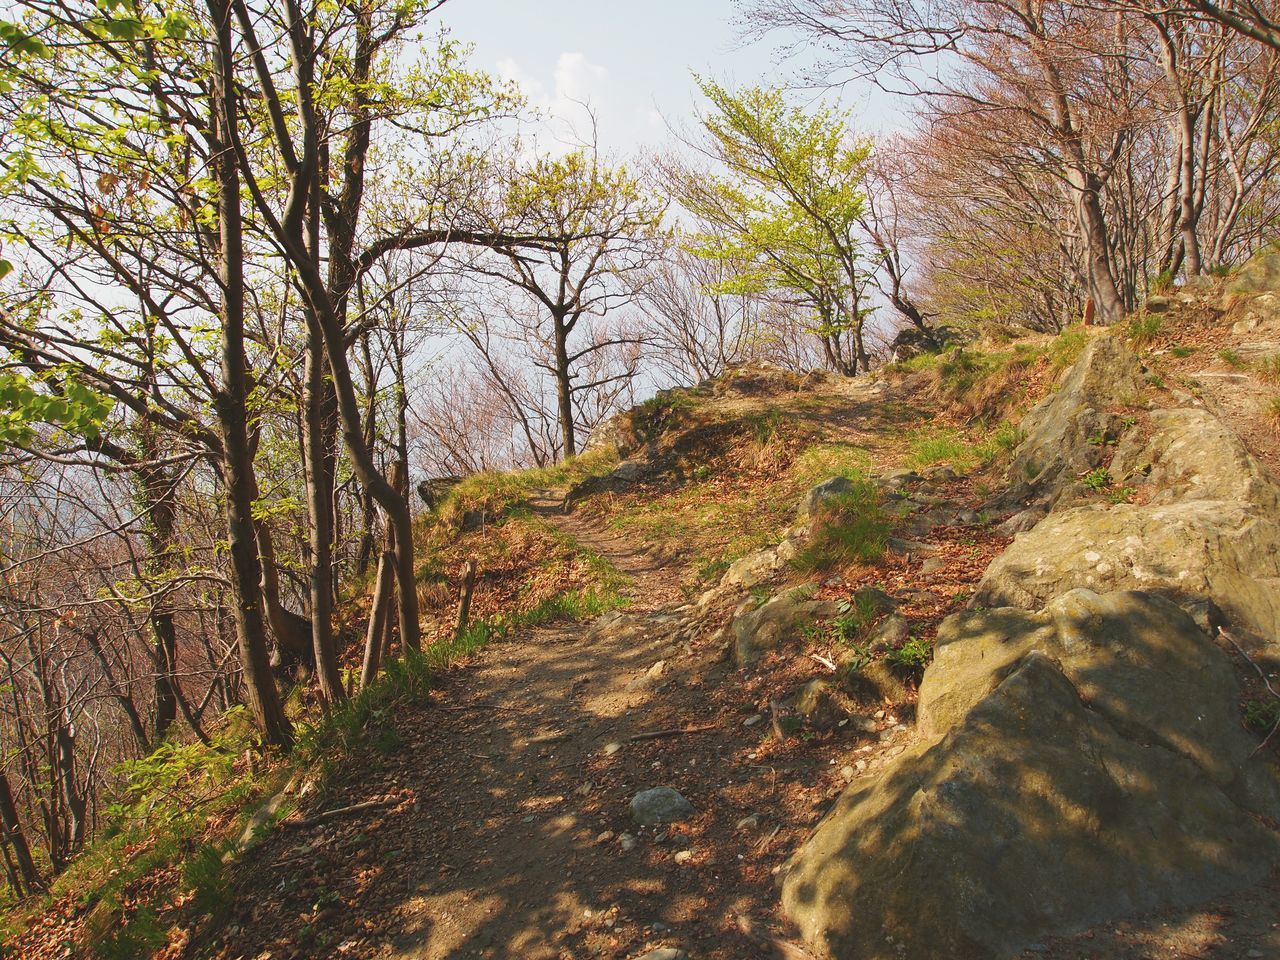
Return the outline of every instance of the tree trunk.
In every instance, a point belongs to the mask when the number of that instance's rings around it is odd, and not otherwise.
[[[567,347],[568,331],[561,316],[553,317],[555,328],[555,375],[557,394],[558,416],[561,430],[564,460],[577,454],[571,380]]]
[[[380,668],[394,585],[394,548],[390,526],[388,523],[386,544],[378,563],[375,588],[371,603],[370,614],[359,690],[364,691],[376,678]]]
[[[1109,247],[1109,236],[1099,194],[1097,179],[1086,170],[1072,166],[1068,172],[1086,248],[1087,280],[1096,309],[1098,321],[1104,325],[1114,324],[1123,318],[1126,312],[1125,303],[1116,285],[1110,264]]]
[[[0,767],[0,824],[4,831],[4,841],[12,853],[18,877],[25,888],[18,893],[30,893],[42,886],[41,878],[35,864],[25,837],[8,779],[7,771]]]
[[[228,0],[210,0],[209,9],[216,27],[215,70],[213,81],[214,118],[212,164],[217,182],[220,248],[222,388],[215,401],[224,449],[223,473],[226,486],[226,512],[233,577],[234,613],[246,698],[266,743],[289,749],[294,737],[271,673],[261,601],[261,569],[253,512],[256,489],[247,425],[249,386],[245,345],[243,254],[239,169],[228,131],[236,121],[236,98],[230,25],[231,11]]]
[[[311,555],[310,585],[311,629],[319,690],[322,703],[333,704],[344,699],[332,623],[332,596],[333,473],[330,469],[329,439],[332,412],[326,380],[326,366],[321,330],[313,318],[309,318],[309,333],[306,349],[303,387],[305,467]]]

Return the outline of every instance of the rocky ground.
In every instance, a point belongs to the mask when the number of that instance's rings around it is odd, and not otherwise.
[[[840,960],[1238,958],[1280,957],[1280,735],[1267,744],[1242,722],[1242,705],[1271,697],[1280,668],[1280,493],[1275,423],[1247,389],[1273,390],[1271,357],[1280,358],[1280,277],[1264,271],[1221,299],[1216,287],[1155,301],[1161,323],[1081,334],[1081,357],[1059,379],[1046,355],[987,393],[1033,391],[1044,398],[1023,419],[1008,463],[985,475],[945,465],[904,469],[904,437],[959,418],[913,380],[791,382],[773,372],[741,372],[699,395],[713,398],[695,417],[670,398],[619,430],[622,464],[569,490],[542,490],[529,504],[554,541],[600,558],[626,580],[627,607],[589,623],[561,623],[516,632],[442,674],[429,700],[377,718],[373,750],[288,789],[300,808],[232,867],[227,910],[170,943],[169,957],[640,958],[836,957]],[[827,507],[859,489],[845,474],[814,478],[804,456],[857,451],[892,527],[884,556],[803,575],[795,561],[819,532]],[[519,558],[507,557],[504,603],[518,594]],[[923,676],[909,654],[933,649]]]

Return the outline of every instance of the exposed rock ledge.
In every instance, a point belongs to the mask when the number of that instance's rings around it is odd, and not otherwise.
[[[850,787],[795,856],[783,887],[784,908],[811,941],[840,960],[991,960],[1010,956],[1034,940],[1165,906],[1191,904],[1264,878],[1280,858],[1280,836],[1259,818],[1280,815],[1280,793],[1271,770],[1248,760],[1254,744],[1237,721],[1235,676],[1225,655],[1176,605],[1153,594],[1074,590],[1035,614],[1015,609],[965,613],[946,620],[920,691],[921,741],[874,781]]]

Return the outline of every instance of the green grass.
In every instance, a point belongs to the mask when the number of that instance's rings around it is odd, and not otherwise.
[[[898,648],[888,650],[884,655],[885,659],[893,666],[917,676],[922,673],[932,657],[933,649],[932,643],[924,639],[912,636]]]
[[[792,477],[805,488],[809,488],[828,479],[839,476],[852,480],[864,479],[873,462],[872,457],[863,449],[853,444],[841,442],[814,444],[804,449],[796,458],[791,469]]]
[[[1280,396],[1275,396],[1268,399],[1264,405],[1264,416],[1273,423],[1273,425],[1280,426]]]
[[[1065,330],[1049,344],[1048,351],[1051,370],[1057,373],[1073,365],[1082,353],[1089,341],[1089,336],[1083,327],[1075,326]]]
[[[1259,377],[1265,381],[1273,384],[1280,383],[1280,354],[1275,354],[1259,359],[1257,365],[1257,372]]]
[[[802,572],[815,572],[855,563],[872,563],[883,555],[892,527],[892,519],[881,504],[877,489],[868,481],[855,482],[852,490],[827,500],[818,506],[812,519],[811,542],[794,558],[793,565]]]
[[[551,489],[560,490],[592,477],[607,475],[619,461],[615,450],[600,448],[551,466],[506,472],[483,472],[466,477],[445,496],[438,510],[439,515],[459,515],[465,511],[484,509],[496,517],[522,503],[538,491]]]
[[[1170,348],[1169,352],[1171,356],[1180,359],[1188,357],[1197,352],[1198,348],[1190,346],[1178,345]]]
[[[1007,459],[1024,439],[1024,434],[1013,422],[1002,421],[982,440],[974,447],[974,452],[983,465]]]
[[[1280,700],[1271,698],[1262,700],[1255,699],[1244,702],[1244,716],[1245,724],[1256,733],[1266,736],[1280,723]]]
[[[1235,369],[1240,369],[1247,366],[1247,362],[1241,354],[1236,350],[1229,348],[1225,348],[1219,351],[1218,356],[1223,362]]]
[[[946,429],[920,431],[912,437],[906,462],[910,467],[920,468],[942,463],[949,463],[962,470],[973,463],[974,457],[972,447],[957,431]]]
[[[1144,346],[1152,342],[1160,332],[1163,321],[1160,315],[1139,312],[1134,314],[1128,322],[1128,335],[1131,342],[1138,347]]]
[[[1111,486],[1113,481],[1111,476],[1106,468],[1100,467],[1087,472],[1082,478],[1082,483],[1091,490],[1099,492]]]

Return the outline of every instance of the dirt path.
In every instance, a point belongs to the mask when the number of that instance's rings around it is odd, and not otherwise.
[[[268,957],[521,958],[633,957],[660,946],[680,947],[703,960],[805,955],[777,945],[775,874],[821,813],[821,805],[843,786],[835,756],[854,746],[832,742],[797,743],[784,750],[768,739],[768,722],[748,721],[783,685],[795,686],[815,668],[806,657],[756,676],[727,669],[713,631],[724,615],[715,610],[700,627],[680,606],[679,569],[661,566],[633,544],[558,511],[558,497],[546,496],[534,508],[631,578],[629,608],[596,624],[539,628],[486,648],[475,662],[444,675],[432,701],[394,716],[392,741],[364,767],[334,772],[332,794],[309,806],[326,810],[383,799],[390,805],[369,815],[337,818],[317,831],[278,830],[237,876],[233,913],[206,954],[221,958]],[[695,805],[694,817],[672,829],[635,827],[627,806],[638,789],[672,785]],[[677,728],[694,732],[649,739],[644,735]]]

